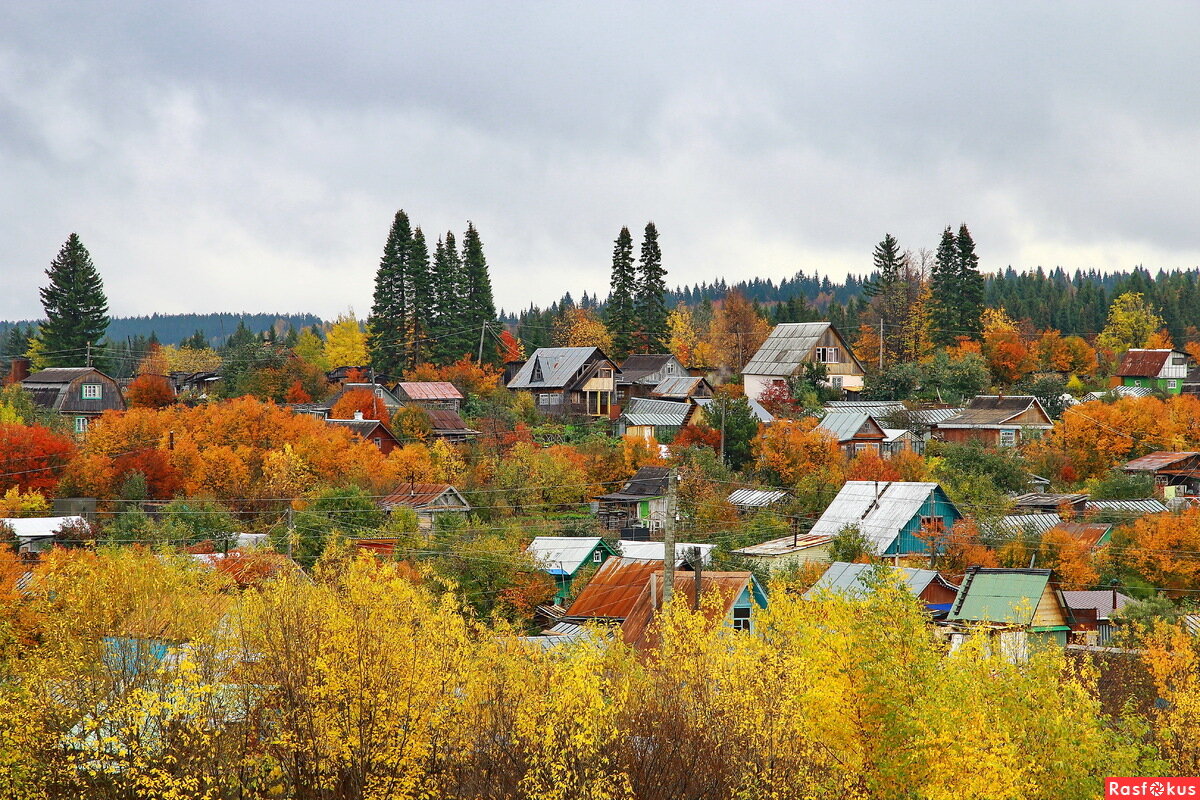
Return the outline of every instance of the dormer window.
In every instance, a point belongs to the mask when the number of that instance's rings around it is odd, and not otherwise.
[[[102,386],[99,384],[83,384],[81,396],[83,400],[97,400],[102,399]]]

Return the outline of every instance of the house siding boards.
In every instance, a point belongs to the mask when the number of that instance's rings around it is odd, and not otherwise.
[[[597,347],[566,347],[562,348],[540,348],[533,353],[507,385],[509,391],[527,391],[533,396],[535,404],[542,413],[559,415],[568,414],[609,417],[614,413],[617,381],[621,374],[619,368]]]
[[[998,447],[1015,446],[1031,436],[1051,429],[1054,425],[1038,400],[1031,396],[981,396],[974,397],[961,412],[938,423],[934,427],[938,438],[945,442],[962,443],[977,441],[989,446]]]
[[[1156,349],[1130,349],[1123,356],[1117,374],[1123,386],[1152,388],[1169,394],[1179,394],[1183,392],[1184,383],[1188,376],[1189,360],[1187,353],[1178,350]]]
[[[787,323],[776,326],[763,344],[742,369],[745,395],[756,399],[770,386],[801,372],[804,363],[819,361],[825,364],[829,378],[828,385],[855,391],[862,389],[865,371],[850,347],[832,325],[826,322],[809,323]]]

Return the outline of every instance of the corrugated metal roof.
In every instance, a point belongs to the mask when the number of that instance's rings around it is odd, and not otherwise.
[[[628,425],[663,426],[671,426],[682,427],[685,423],[694,406],[687,402],[646,398],[634,398],[628,405],[622,415]]]
[[[788,536],[764,542],[732,551],[731,554],[747,557],[755,557],[770,558],[788,555],[808,549],[825,545],[831,542],[834,537],[827,535],[801,534],[797,536]]]
[[[834,562],[804,595],[807,599],[823,592],[830,592],[855,597],[865,597],[871,590],[871,583],[881,578],[892,579],[918,596],[934,581],[939,579],[939,573],[934,570],[891,566],[880,564],[867,564],[840,562]]]
[[[927,425],[933,425],[963,413],[964,409],[960,407],[954,408],[943,408],[921,409],[913,410],[909,412],[911,420]]]
[[[1132,460],[1124,464],[1122,468],[1124,471],[1153,472],[1166,468],[1178,462],[1200,455],[1200,453],[1192,451],[1158,451]]]
[[[1021,494],[1012,500],[1017,507],[1057,507],[1064,504],[1074,505],[1089,498],[1087,494],[1074,494],[1039,492]]]
[[[65,368],[63,366],[44,369],[29,375],[20,382],[24,384],[60,384],[69,383],[80,377],[99,371],[91,367]]]
[[[951,426],[999,425],[1024,412],[1035,405],[1040,408],[1040,403],[1034,396],[977,396],[970,401],[958,415],[944,419],[940,424]],[[1038,423],[1050,426],[1047,415],[1045,423]],[[1026,426],[1031,423],[1021,423]]]
[[[728,501],[734,505],[749,508],[763,508],[782,501],[788,497],[789,493],[785,490],[738,489],[729,494]]]
[[[856,526],[875,548],[877,553],[884,553],[896,538],[902,528],[928,504],[932,504],[932,495],[938,484],[931,482],[896,482],[848,481],[811,530],[810,534],[836,536],[845,526]]]
[[[651,577],[663,569],[663,561],[628,557],[608,558],[591,578],[567,611],[568,616],[580,618],[626,619]]]
[[[419,382],[399,382],[396,386],[397,391],[412,400],[432,400],[439,401],[462,400],[463,396],[451,382],[429,381],[421,381]]]
[[[524,364],[508,385],[508,389],[539,388],[560,388],[567,385],[581,368],[592,359],[603,357],[602,351],[594,347],[560,347],[558,348],[538,348]],[[540,368],[542,380],[538,381],[533,380],[534,368]]]
[[[642,541],[620,540],[618,544],[622,554],[625,558],[652,561],[658,564],[661,569],[665,556],[665,543],[655,541]],[[675,547],[677,567],[686,563],[687,554],[689,550],[699,550],[702,559],[705,564],[711,562],[711,554],[716,545],[682,542],[676,542]]]
[[[791,376],[805,360],[822,335],[831,327],[829,322],[810,322],[808,323],[789,323],[776,325],[762,345],[742,369],[742,374],[759,375]]]
[[[769,412],[754,398],[746,397],[748,403],[752,414],[758,421],[767,424],[774,422],[775,417]],[[693,402],[702,408],[706,408],[712,403],[717,402],[715,398],[693,398]]]
[[[419,483],[411,484],[405,483],[380,501],[380,506],[386,510],[404,507],[420,510],[425,509],[437,510],[441,509],[470,511],[470,506],[454,486],[447,484],[427,484]]]
[[[1087,506],[1089,510],[1094,509],[1129,513],[1134,514],[1164,513],[1168,511],[1167,506],[1157,499],[1149,498],[1150,499],[1127,500],[1089,500]]]
[[[816,428],[825,431],[832,435],[839,442],[844,442],[853,439],[864,426],[878,430],[876,436],[866,438],[873,438],[882,439],[882,428],[867,414],[863,412],[833,412],[824,414]]]
[[[665,378],[656,385],[652,392],[654,396],[666,398],[688,398],[704,381],[704,377],[678,376]]]
[[[426,412],[430,418],[432,424],[433,432],[440,435],[452,434],[465,435],[477,435],[479,431],[468,428],[458,412],[448,409],[427,409]]]
[[[979,525],[983,529],[994,534],[1016,535],[1031,532],[1042,534],[1062,523],[1062,518],[1056,513],[1049,514],[1023,514],[1009,515],[992,522],[979,521]]]
[[[673,354],[632,354],[620,366],[623,383],[634,383],[647,376],[662,369],[666,364],[674,359]]]
[[[949,621],[1002,623],[1028,625],[1031,621],[1051,575],[1050,570],[983,569],[971,569],[965,577],[957,598],[947,617]]]
[[[1115,386],[1103,392],[1091,392],[1084,396],[1085,401],[1096,401],[1105,399],[1106,396],[1125,397],[1131,397],[1138,398],[1152,396],[1156,390],[1150,387]]]
[[[1073,610],[1078,609],[1095,609],[1097,613],[1097,619],[1109,619],[1115,610],[1119,610],[1136,601],[1132,598],[1121,593],[1109,590],[1093,590],[1089,591],[1063,591],[1063,596],[1067,606]]]
[[[884,416],[898,410],[906,410],[905,404],[901,401],[878,401],[856,400],[854,401],[829,401],[824,404],[824,408],[830,411],[859,411],[876,416]]]
[[[1088,548],[1096,548],[1112,527],[1109,523],[1085,523],[1063,522],[1056,526],[1055,529],[1064,531]]]
[[[540,536],[534,538],[526,551],[547,569],[558,569],[568,575],[573,575],[603,540],[599,537],[546,537]]]
[[[1157,377],[1174,351],[1169,349],[1129,349],[1123,356],[1119,367],[1116,373],[1117,377],[1140,377],[1144,378]]]
[[[6,524],[10,527],[17,538],[43,538],[51,536],[64,525],[86,524],[83,516],[54,516],[52,517],[17,518],[6,518],[0,519],[0,524]]]

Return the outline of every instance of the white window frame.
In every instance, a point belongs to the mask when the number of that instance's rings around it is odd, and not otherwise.
[[[830,383],[832,388],[836,390],[843,390],[843,376],[839,375],[835,375],[830,377]]]
[[[752,630],[751,609],[749,606],[736,606],[732,609],[731,616],[731,624],[734,629],[740,631],[749,632]]]
[[[1177,379],[1169,379],[1167,389],[1173,390],[1177,388]]]
[[[99,400],[103,398],[102,385],[97,383],[84,383],[81,388],[81,398],[85,400]]]
[[[76,433],[86,433],[88,429],[89,419],[83,416],[76,416],[74,427]]]
[[[1015,447],[1018,439],[1018,431],[1015,429],[1001,429],[999,435],[998,444],[1002,447]]]
[[[833,363],[841,363],[840,347],[818,347],[815,353],[817,362],[828,364]]]
[[[603,562],[603,553],[598,549],[593,551],[593,555],[592,562],[598,564]]]

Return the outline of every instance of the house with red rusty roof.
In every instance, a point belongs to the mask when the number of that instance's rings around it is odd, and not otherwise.
[[[1116,374],[1123,386],[1151,388],[1170,394],[1182,393],[1184,380],[1187,376],[1189,358],[1186,352],[1170,349],[1129,349],[1123,356]]]
[[[766,609],[768,602],[766,592],[750,572],[695,572],[676,571],[674,575],[673,595],[679,597],[705,615],[711,624],[725,626],[736,631],[749,632],[753,630],[753,608]],[[649,579],[621,625],[621,635],[625,642],[636,649],[644,651],[658,647],[659,637],[656,622],[663,605],[663,574],[660,569]]]
[[[404,405],[414,405],[429,409],[442,409],[458,412],[464,397],[451,382],[437,381],[420,381],[418,382],[398,382],[394,388],[394,394]]]
[[[1156,490],[1164,494],[1174,487],[1173,492],[1192,495],[1200,494],[1200,452],[1190,451],[1157,451],[1126,462],[1121,468],[1126,474],[1154,476]]]

